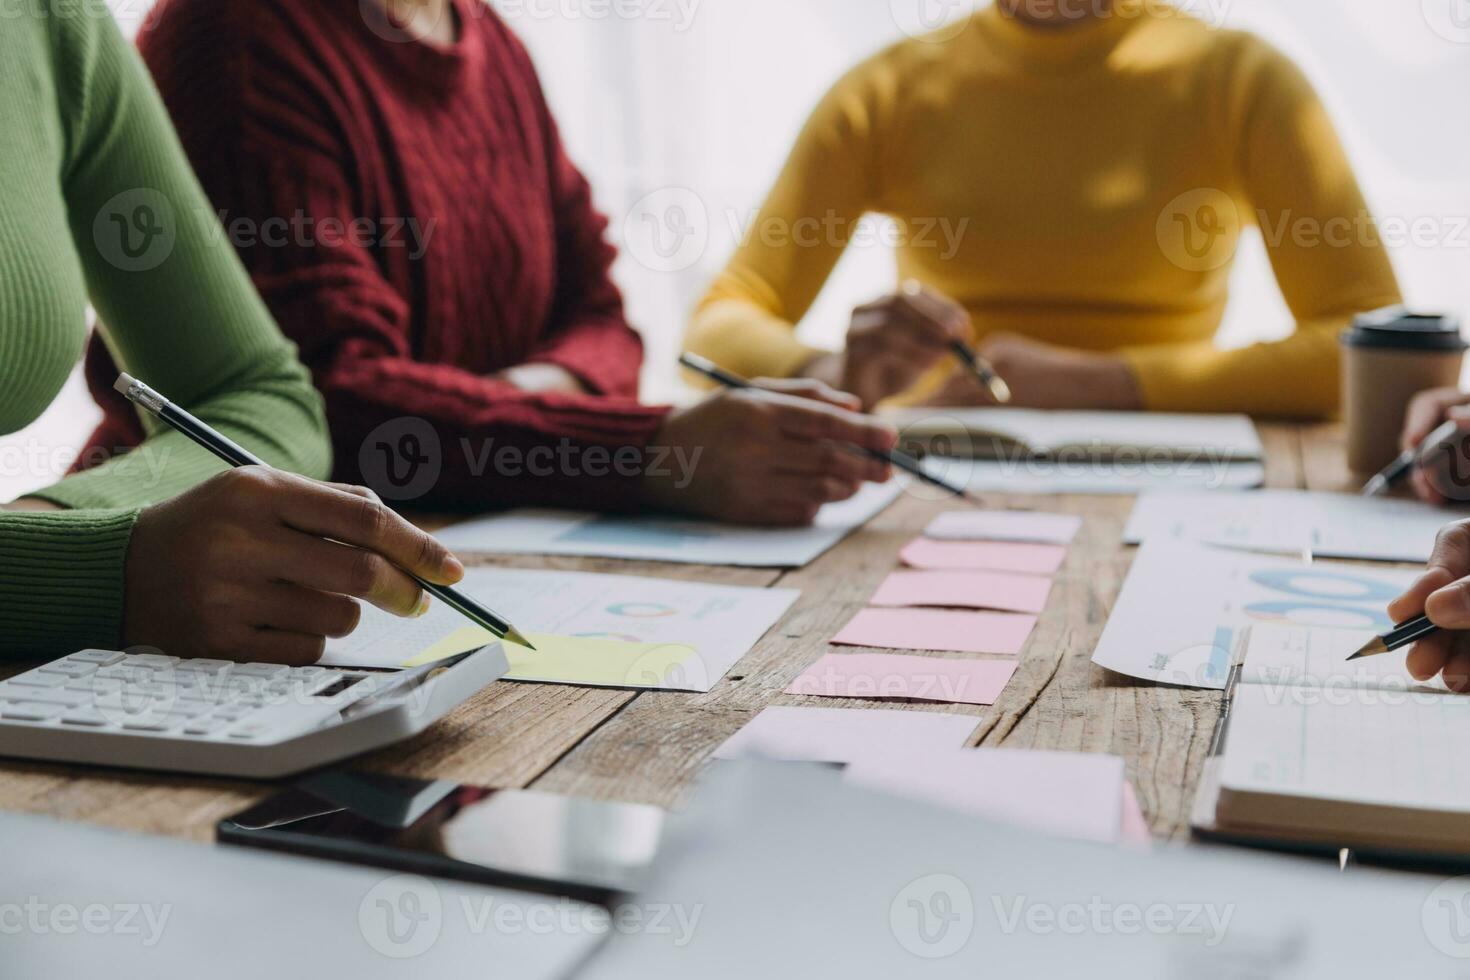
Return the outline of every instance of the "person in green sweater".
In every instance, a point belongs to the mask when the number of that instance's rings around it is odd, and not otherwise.
[[[149,438],[134,452],[0,509],[0,658],[46,659],[85,647],[150,646],[171,654],[300,664],[318,659],[326,639],[356,628],[359,598],[404,616],[423,611],[427,599],[401,568],[440,584],[456,582],[464,570],[443,547],[396,516],[366,490],[316,482],[331,466],[321,401],[221,233],[141,63],[100,0],[38,0],[15,7],[0,27],[0,292],[0,433],[13,433],[34,420],[54,398],[83,351],[88,299],[108,325],[107,340],[121,365],[278,468],[230,470],[188,441],[149,422]]]

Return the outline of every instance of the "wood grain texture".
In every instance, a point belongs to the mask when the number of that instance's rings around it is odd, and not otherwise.
[[[788,572],[590,559],[517,557],[477,561],[500,566],[588,570],[729,584],[799,588],[803,594],[787,615],[709,694],[616,691],[533,684],[497,683],[419,738],[372,755],[361,763],[379,771],[670,805],[686,792],[714,749],[767,704],[813,704],[959,713],[976,717],[973,745],[1115,753],[1124,758],[1155,835],[1183,839],[1194,785],[1218,711],[1220,694],[1147,685],[1095,668],[1089,659],[1132,561],[1120,537],[1133,501],[1122,496],[987,496],[988,506],[1076,513],[1086,518],[1012,681],[996,705],[988,708],[910,702],[803,698],[781,693],[799,672],[828,650],[828,639],[863,606],[882,578],[898,565],[898,551],[939,512],[959,506],[919,489],[907,494],[871,524],[804,569]],[[0,807],[144,831],[209,840],[215,822],[272,791],[271,784],[141,774],[12,762],[0,764]],[[1261,429],[1268,453],[1267,483],[1277,487],[1324,486],[1334,478],[1345,484],[1336,430],[1269,425]]]

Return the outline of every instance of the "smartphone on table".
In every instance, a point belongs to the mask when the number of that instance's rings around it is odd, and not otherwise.
[[[640,887],[655,855],[667,812],[654,806],[591,800],[527,790],[503,790],[345,770],[320,772],[216,825],[218,841],[407,872],[565,897],[611,907]]]

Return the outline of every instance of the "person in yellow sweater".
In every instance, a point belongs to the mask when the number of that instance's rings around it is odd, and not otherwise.
[[[1224,412],[1307,418],[1330,416],[1338,404],[1338,334],[1354,313],[1400,301],[1395,275],[1333,126],[1307,79],[1287,58],[1250,33],[1217,29],[1157,0],[1053,4],[998,0],[958,30],[907,40],[875,55],[838,82],[812,114],[750,233],[696,310],[687,348],[746,375],[814,377],[854,393],[870,407],[884,400],[954,406],[988,404],[991,396],[951,357],[947,342],[956,337],[977,341],[1022,406]],[[900,238],[896,262],[906,289],[855,310],[844,350],[829,353],[800,342],[795,331],[866,214],[894,218]],[[1237,241],[1252,224],[1260,228],[1296,328],[1286,339],[1229,351],[1215,346]]]

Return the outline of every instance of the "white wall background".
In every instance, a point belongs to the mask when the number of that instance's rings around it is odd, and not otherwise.
[[[649,397],[667,398],[676,388],[671,366],[687,311],[732,249],[741,223],[758,204],[807,112],[837,75],[860,58],[923,23],[966,14],[978,0],[491,0],[530,46],[574,157],[591,177],[623,253],[615,272],[650,350],[645,385]],[[1316,82],[1337,121],[1377,216],[1416,223],[1420,233],[1393,253],[1409,302],[1420,308],[1470,314],[1470,50],[1470,0],[1174,0],[1213,23],[1256,30],[1293,56]],[[50,481],[63,471],[96,417],[75,378],[49,413],[24,432],[0,439],[0,501]],[[1248,241],[1237,265],[1234,295],[1220,339],[1229,345],[1282,335],[1291,327],[1258,241]],[[851,252],[802,328],[813,343],[839,344],[850,307],[893,286],[892,257],[876,247]],[[650,235],[671,224],[694,232],[674,255],[659,254]],[[142,20],[152,0],[109,0],[129,34]]]

